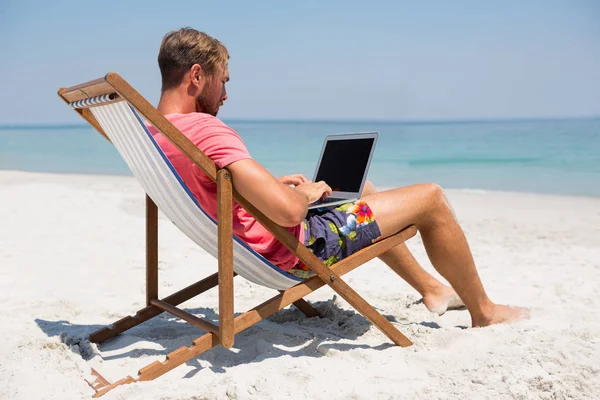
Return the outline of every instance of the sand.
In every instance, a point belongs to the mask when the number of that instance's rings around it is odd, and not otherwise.
[[[501,398],[534,399],[596,399],[600,391],[600,198],[570,197],[492,192],[450,190],[446,191],[469,240],[486,289],[493,301],[531,307],[532,319],[515,324],[472,329],[468,311],[452,311],[440,317],[427,311],[418,294],[377,259],[348,274],[345,279],[415,343],[409,349],[392,346],[389,340],[327,287],[307,297],[326,317],[308,319],[291,307],[236,336],[234,349],[216,348],[151,382],[122,386],[107,394],[103,399],[424,399]],[[38,174],[4,171],[0,172],[0,302],[4,311],[0,314],[0,399],[86,399],[94,393],[84,380],[92,366],[113,382],[136,370],[200,336],[204,332],[165,314],[99,346],[85,340],[88,334],[144,306],[144,196],[136,182],[128,177]],[[216,271],[216,261],[196,246],[161,216],[159,223],[160,292],[163,296]],[[236,312],[241,312],[272,296],[275,292],[235,278]],[[218,294],[213,290],[182,305],[186,310],[214,319]],[[418,236],[407,243],[424,267],[433,272]]]

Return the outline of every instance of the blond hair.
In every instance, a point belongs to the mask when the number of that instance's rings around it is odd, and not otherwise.
[[[184,74],[195,64],[199,64],[208,76],[213,75],[217,69],[223,70],[229,58],[228,52],[226,48],[221,42],[205,33],[188,27],[181,29],[167,33],[164,37],[162,41],[158,57],[158,62],[162,78],[162,92],[169,89],[176,87],[181,84]]]

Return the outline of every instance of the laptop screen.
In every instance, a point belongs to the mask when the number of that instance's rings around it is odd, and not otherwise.
[[[374,143],[374,138],[365,138],[363,139],[353,139],[331,140],[327,141],[317,173],[315,181],[324,181],[331,187],[333,191],[350,192],[359,192],[362,183],[364,174],[368,164],[372,147]]]

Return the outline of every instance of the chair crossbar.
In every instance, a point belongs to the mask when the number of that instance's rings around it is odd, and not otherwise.
[[[120,100],[117,93],[113,92],[114,93],[110,93],[76,101],[70,103],[70,106],[75,109],[88,108],[94,106],[101,105],[118,100]]]
[[[115,337],[121,333],[162,313],[164,311],[155,306],[150,305],[138,311],[134,316],[127,316],[117,321],[110,326],[101,329],[91,334],[89,340],[94,343],[100,344],[111,338]],[[218,285],[218,274],[215,273],[163,299],[163,302],[175,306],[184,302]]]
[[[151,299],[150,304],[177,317],[208,332],[219,333],[219,326],[209,321],[191,314],[176,307],[169,304],[169,303],[156,299]]]

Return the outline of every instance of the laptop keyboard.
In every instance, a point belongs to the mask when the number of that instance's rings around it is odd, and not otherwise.
[[[340,201],[345,200],[345,198],[341,198],[327,197],[327,198],[320,200],[318,200],[310,204],[312,207],[312,205],[321,204],[325,204]]]

